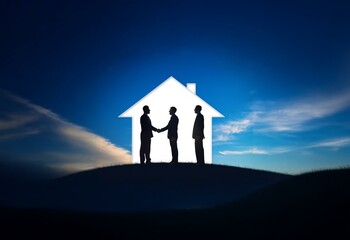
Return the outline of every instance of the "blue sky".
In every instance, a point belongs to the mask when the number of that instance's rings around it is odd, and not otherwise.
[[[213,123],[213,163],[292,173],[298,173],[320,169],[348,166],[350,153],[350,28],[349,3],[341,1],[123,1],[2,1],[1,26],[3,30],[1,45],[0,86],[2,96],[0,126],[0,153],[3,159],[32,159],[46,166],[59,165],[59,169],[70,167],[77,170],[89,167],[129,162],[124,156],[114,161],[115,151],[125,154],[131,150],[131,120],[116,117],[172,75],[182,83],[197,82],[197,94],[224,115],[224,119],[215,119]],[[57,130],[73,125],[80,132],[72,137]],[[93,152],[99,157],[101,153],[100,140],[104,143],[101,151],[110,155],[82,161]],[[78,139],[94,139],[87,145]]]

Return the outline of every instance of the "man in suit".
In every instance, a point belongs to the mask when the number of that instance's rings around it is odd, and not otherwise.
[[[170,120],[167,126],[159,130],[159,132],[164,132],[162,131],[168,130],[168,134],[167,135],[170,142],[171,149],[172,155],[172,159],[171,163],[178,163],[178,151],[177,144],[178,134],[177,132],[179,120],[177,116],[175,114],[177,110],[175,107],[171,107],[169,111],[169,113],[171,116]]]
[[[192,136],[195,141],[195,148],[197,163],[200,164],[204,164],[204,150],[203,146],[204,132],[204,118],[202,114],[201,113],[202,107],[199,105],[197,105],[194,110],[194,111],[197,115],[194,123],[193,132]]]
[[[151,143],[151,139],[153,136],[152,130],[157,132],[157,128],[153,127],[150,119],[148,115],[150,112],[149,108],[146,104],[143,108],[143,110],[144,114],[142,115],[140,119],[141,127],[141,138],[140,157],[140,163],[143,164],[145,163],[145,157],[146,159],[146,163],[151,163],[150,153]]]

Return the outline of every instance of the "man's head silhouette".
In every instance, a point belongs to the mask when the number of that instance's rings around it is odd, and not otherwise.
[[[143,108],[143,110],[145,114],[149,114],[150,112],[150,110],[148,106],[146,104]]]
[[[202,108],[200,105],[197,105],[194,110],[194,112],[198,114],[199,113],[201,112]]]
[[[176,107],[171,107],[169,111],[170,116],[171,115],[175,114],[177,110]]]

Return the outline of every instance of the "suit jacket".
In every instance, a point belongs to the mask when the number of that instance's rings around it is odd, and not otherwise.
[[[177,132],[179,120],[177,116],[175,114],[173,115],[172,115],[170,120],[167,126],[161,129],[161,131],[169,130],[167,135],[169,139],[174,138],[178,139],[178,134]]]
[[[151,121],[147,114],[143,114],[140,119],[141,127],[141,139],[148,138],[152,138],[153,136],[152,130],[154,131],[158,130],[156,128],[152,126]]]
[[[204,137],[204,118],[202,114],[200,113],[198,113],[195,120],[194,124],[192,137],[195,139],[199,138],[203,139]]]

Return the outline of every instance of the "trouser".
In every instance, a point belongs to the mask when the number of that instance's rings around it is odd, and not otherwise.
[[[204,161],[204,152],[203,143],[203,139],[199,138],[197,139],[195,139],[195,149],[197,162],[198,164],[202,164],[206,163]]]
[[[172,156],[172,161],[173,163],[177,163],[178,161],[178,155],[177,140],[176,138],[171,138],[170,140],[169,138],[171,148]]]
[[[146,159],[146,163],[150,163],[151,161],[150,154],[151,142],[151,138],[145,138],[141,139],[140,156],[140,162],[141,164],[145,163],[145,159]]]

